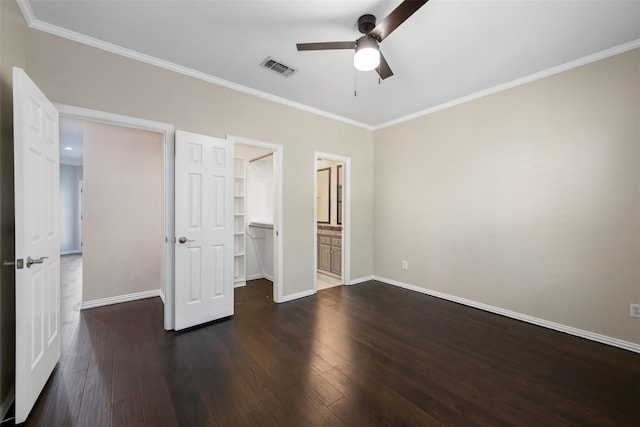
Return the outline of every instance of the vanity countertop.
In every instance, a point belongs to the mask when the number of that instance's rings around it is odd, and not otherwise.
[[[317,227],[318,231],[323,231],[327,230],[334,231],[342,231],[342,226],[338,225],[332,225],[322,224],[318,224]]]
[[[342,236],[342,227],[340,226],[318,225],[318,229],[317,231],[319,235],[340,236]]]

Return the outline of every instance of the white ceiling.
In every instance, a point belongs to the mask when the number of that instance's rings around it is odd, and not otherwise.
[[[444,104],[626,44],[621,50],[640,46],[640,1],[537,1],[431,0],[381,43],[381,48],[395,75],[379,83],[376,72],[356,72],[352,64],[352,51],[297,52],[295,43],[306,42],[354,40],[359,36],[355,22],[361,14],[371,13],[383,20],[401,1],[344,1],[274,0],[192,1],[90,0],[78,1],[40,0],[21,0],[23,9],[27,1],[37,28],[61,34],[59,27],[205,74],[267,97],[276,97],[371,127],[375,127]],[[258,65],[268,56],[296,69],[297,73],[287,79]]]

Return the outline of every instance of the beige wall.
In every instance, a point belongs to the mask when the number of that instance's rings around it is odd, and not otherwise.
[[[12,66],[26,68],[27,26],[15,2],[0,1],[0,195],[0,261],[14,259],[14,230],[15,224],[13,178],[13,120],[12,97]],[[10,402],[15,374],[15,272],[13,268],[0,265],[0,414]]]
[[[175,124],[175,128],[224,138],[228,134],[284,145],[284,227],[282,234],[284,241],[284,295],[310,290],[313,286],[314,150],[352,157],[352,249],[351,258],[353,279],[372,275],[373,195],[373,172],[372,131],[316,115],[181,75],[40,32],[31,30],[29,34],[29,74],[52,101],[61,103]]]
[[[375,274],[383,277],[635,343],[640,343],[640,320],[629,317],[629,303],[640,303],[640,50],[636,50],[375,132],[375,244]],[[401,270],[401,260],[408,260],[409,269]]]
[[[164,266],[164,195],[163,162],[164,140],[163,134],[105,124],[87,122],[84,126],[84,162],[83,283],[83,302],[133,293],[161,289]]]

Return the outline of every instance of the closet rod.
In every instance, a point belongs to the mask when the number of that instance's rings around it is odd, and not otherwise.
[[[253,159],[249,160],[249,162],[254,162],[262,159],[273,155],[273,152],[271,152],[266,154]]]

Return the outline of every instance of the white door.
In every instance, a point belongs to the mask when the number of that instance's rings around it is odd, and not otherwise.
[[[15,423],[24,422],[60,357],[60,264],[59,209],[59,155],[58,112],[22,69],[13,68],[14,121],[15,224],[16,288],[16,361],[15,384]]]
[[[176,153],[175,173],[175,329],[179,330],[232,315],[233,311],[233,186],[233,142],[177,130],[175,140]]]

